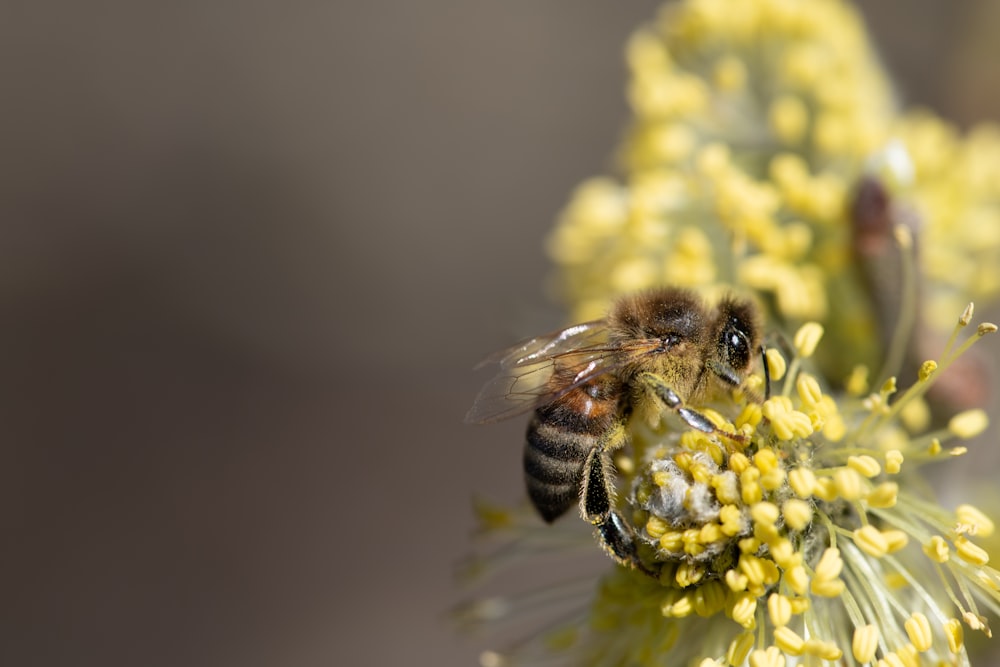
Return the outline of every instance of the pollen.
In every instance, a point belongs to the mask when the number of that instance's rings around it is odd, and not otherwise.
[[[933,640],[933,636],[930,624],[926,616],[918,612],[914,612],[904,624],[904,627],[908,637],[918,652],[927,652],[932,646]]]
[[[948,430],[957,437],[965,439],[970,439],[976,437],[986,430],[989,423],[988,418],[984,410],[979,409],[975,409],[960,413],[951,418],[948,424]]]
[[[768,348],[765,353],[766,361],[768,365],[768,369],[771,380],[776,382],[782,380],[786,372],[787,366],[784,358],[776,348]]]
[[[948,561],[950,557],[950,549],[946,541],[943,537],[935,535],[931,537],[929,541],[923,545],[923,551],[928,558],[937,563],[944,563]]]
[[[816,322],[809,322],[800,327],[793,339],[793,343],[800,358],[808,358],[812,356],[824,332],[823,326]]]
[[[790,600],[786,596],[776,593],[772,593],[768,598],[767,606],[770,619],[776,628],[788,625],[792,616],[792,606]]]
[[[786,625],[782,625],[775,628],[773,633],[775,645],[785,653],[790,656],[799,656],[803,654],[806,644],[805,640]]]
[[[857,627],[854,632],[852,642],[852,653],[855,659],[860,663],[867,663],[872,661],[878,648],[879,633],[877,625],[871,624]]]
[[[768,388],[756,355],[733,391],[676,393],[715,427],[713,433],[685,427],[674,411],[626,423],[627,445],[606,451],[618,464],[608,484],[618,517],[629,519],[639,548],[601,581],[591,620],[606,635],[561,645],[560,652],[596,647],[596,655],[571,655],[564,664],[651,664],[783,666],[797,662],[839,661],[847,649],[859,663],[908,667],[956,661],[945,653],[962,651],[961,617],[972,628],[988,631],[977,610],[1000,606],[1000,574],[989,567],[987,551],[972,541],[996,531],[989,515],[966,504],[948,512],[927,496],[920,469],[930,458],[944,463],[965,450],[948,441],[980,436],[989,425],[984,410],[965,411],[937,429],[939,380],[977,339],[997,329],[992,323],[974,324],[970,298],[995,298],[1000,286],[1000,132],[975,130],[966,137],[931,113],[901,113],[856,11],[841,0],[730,2],[723,0],[679,0],[633,34],[626,48],[632,118],[618,151],[620,172],[588,179],[573,191],[546,243],[556,268],[552,287],[578,322],[600,320],[620,293],[669,283],[691,288],[707,300],[731,291],[756,303],[761,315],[757,342],[792,333],[791,344],[764,351]],[[887,256],[859,257],[851,212],[859,183],[871,177],[884,187],[892,209],[916,218],[912,234],[889,233],[883,240],[910,259],[920,290],[839,279],[892,265]],[[914,368],[910,346],[886,341],[878,298],[913,293],[916,303],[902,308],[900,330],[935,357]],[[519,531],[533,524],[513,512],[482,523],[491,531]],[[533,527],[523,541],[532,552],[550,549],[554,540],[539,542]],[[491,652],[495,665],[545,662],[530,655],[519,661]],[[617,528],[599,523],[598,539]],[[956,326],[939,313],[961,313]],[[893,374],[918,380],[896,386]]]
[[[867,525],[854,531],[853,535],[855,544],[863,551],[874,558],[880,558],[886,555],[889,550],[889,543],[879,530],[873,526]]]
[[[903,453],[895,449],[887,452],[885,457],[886,459],[886,472],[889,474],[898,474],[901,470],[904,459]]]
[[[967,532],[971,535],[975,535],[981,537],[989,537],[993,535],[994,531],[994,523],[987,515],[977,508],[969,504],[961,504],[956,509],[956,516],[958,524],[964,528],[963,532]]]
[[[976,566],[984,566],[989,560],[989,555],[984,549],[976,545],[963,536],[959,536],[954,540],[955,549],[958,556],[964,560]]]
[[[794,530],[800,531],[804,530],[811,524],[813,517],[813,510],[811,504],[795,497],[784,502],[782,506],[782,514],[788,526]]]

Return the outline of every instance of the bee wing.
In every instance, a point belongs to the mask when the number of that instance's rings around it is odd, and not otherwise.
[[[554,400],[576,387],[604,374],[612,371],[645,352],[653,350],[656,342],[633,344],[626,347],[609,343],[605,321],[595,321],[577,325],[545,336],[528,340],[488,357],[479,367],[492,363],[500,364],[499,372],[483,387],[465,418],[469,423],[490,423],[524,413]],[[558,383],[550,381],[558,368],[562,379]]]

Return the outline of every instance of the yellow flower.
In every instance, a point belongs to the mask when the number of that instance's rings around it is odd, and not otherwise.
[[[626,46],[631,76],[627,93],[634,115],[620,152],[621,173],[587,179],[573,194],[549,240],[549,252],[558,267],[554,286],[579,322],[602,316],[616,295],[666,283],[712,292],[729,283],[760,292],[775,325],[793,328],[810,319],[823,323],[837,357],[824,353],[819,363],[835,385],[848,382],[848,371],[861,363],[875,372],[921,361],[928,353],[914,340],[909,347],[891,339],[900,319],[932,328],[941,320],[926,313],[952,313],[971,300],[989,299],[1000,293],[1000,130],[982,126],[963,138],[948,124],[926,112],[900,115],[857,13],[842,0],[691,0],[666,5],[658,19],[637,31]],[[900,249],[895,228],[908,229],[913,242]],[[918,305],[899,296],[918,292],[924,296]],[[886,358],[890,346],[900,351],[901,359]]]
[[[954,401],[965,409],[941,424],[940,403],[977,384],[970,346],[997,327],[985,323],[969,333],[971,303],[949,334],[946,313],[957,313],[973,298],[989,299],[1000,293],[1000,131],[982,126],[963,136],[928,112],[899,113],[857,13],[841,0],[685,0],[667,5],[657,19],[634,33],[627,46],[633,118],[620,151],[620,173],[589,179],[576,189],[547,242],[557,268],[556,287],[577,322],[601,318],[618,295],[665,284],[687,287],[713,297],[732,289],[753,292],[766,311],[766,330],[794,334],[765,353],[771,396],[764,381],[697,408],[719,431],[692,430],[669,409],[657,425],[633,419],[626,428],[630,449],[616,458],[620,484],[615,508],[636,534],[639,568],[611,565],[595,586],[593,577],[473,602],[457,611],[459,619],[477,625],[557,608],[561,618],[506,650],[483,653],[483,666],[538,664],[712,667],[729,666],[967,664],[965,629],[990,633],[984,613],[1000,613],[1000,579],[980,541],[995,532],[991,518],[971,504],[948,510],[931,499],[920,467],[965,453],[957,441],[981,434],[989,423],[973,392]],[[596,548],[584,522],[565,521],[543,528],[525,511],[479,508],[486,535],[506,535],[510,544],[467,565],[468,574],[489,574],[536,556]]]
[[[961,625],[989,634],[984,612],[1000,613],[1000,573],[988,565],[988,554],[976,541],[993,533],[992,519],[970,504],[949,512],[929,498],[919,472],[923,464],[960,455],[965,449],[948,441],[976,435],[985,425],[981,410],[958,416],[945,428],[910,434],[900,416],[930,388],[937,376],[931,372],[897,397],[894,381],[864,398],[825,393],[816,377],[800,370],[822,345],[820,328],[807,323],[795,337],[800,352],[784,363],[784,379],[761,405],[740,395],[699,408],[730,437],[688,429],[669,409],[657,428],[638,418],[629,424],[634,457],[619,467],[626,473],[619,508],[634,528],[645,573],[616,565],[601,579],[593,598],[586,602],[586,581],[526,595],[478,602],[460,610],[461,618],[477,623],[524,613],[525,609],[574,597],[582,607],[570,623],[559,623],[506,652],[486,652],[483,665],[559,664],[576,665],[785,665],[808,656],[811,664],[967,664]],[[560,523],[548,534],[522,523],[517,549],[505,548],[476,567],[492,569],[515,553],[546,551],[578,540],[566,537],[572,529]],[[997,328],[983,323],[962,340],[969,319],[960,318],[949,345],[935,362],[935,370],[949,367],[979,339]],[[498,510],[480,511],[485,522],[506,529],[518,523],[513,512],[497,522]]]

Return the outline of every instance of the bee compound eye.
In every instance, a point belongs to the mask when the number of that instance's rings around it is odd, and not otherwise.
[[[750,346],[746,334],[736,328],[731,328],[723,334],[723,345],[730,365],[735,368],[743,368],[749,363],[750,357]]]

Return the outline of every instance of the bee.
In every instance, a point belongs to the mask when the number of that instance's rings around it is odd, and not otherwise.
[[[627,422],[637,411],[656,418],[666,409],[672,410],[690,427],[708,433],[721,433],[704,414],[688,406],[744,385],[759,343],[759,318],[754,303],[729,296],[709,306],[691,291],[667,286],[618,299],[605,319],[580,324],[523,342],[486,359],[481,365],[498,364],[498,373],[483,387],[465,418],[468,423],[491,423],[533,410],[527,430],[523,462],[527,492],[534,507],[546,522],[552,523],[577,503],[582,518],[594,526],[595,534],[607,553],[618,563],[653,574],[640,560],[634,531],[615,507],[615,479],[612,454],[628,443]]]

